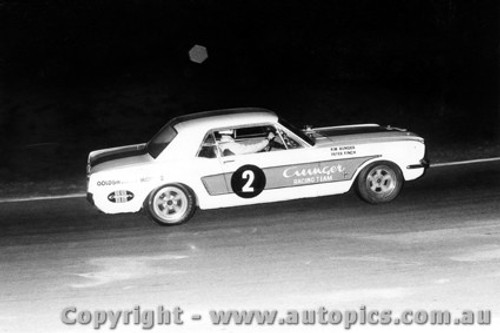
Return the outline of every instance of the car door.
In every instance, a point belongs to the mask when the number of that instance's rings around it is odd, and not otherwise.
[[[318,151],[297,138],[287,138],[296,143],[293,147],[286,144],[282,134],[283,129],[277,124],[262,124],[262,125],[242,127],[230,129],[235,132],[235,141],[250,141],[250,145],[264,140],[268,131],[272,131],[276,136],[270,150],[243,154],[225,154],[223,147],[218,141],[219,149],[221,153],[220,159],[228,192],[228,199],[233,205],[238,205],[286,200],[305,197],[315,196],[317,192],[313,179],[305,180],[311,177],[295,177],[293,171],[298,166],[302,166],[306,169],[316,170],[319,165]]]

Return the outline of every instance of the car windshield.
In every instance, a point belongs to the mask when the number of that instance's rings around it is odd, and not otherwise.
[[[169,123],[163,127],[148,143],[146,149],[151,156],[156,159],[166,147],[170,144],[177,134],[176,130]]]
[[[314,139],[308,136],[302,131],[300,130],[290,123],[282,118],[280,118],[279,121],[280,124],[287,128],[291,131],[296,135],[308,143],[312,146],[316,145]]]

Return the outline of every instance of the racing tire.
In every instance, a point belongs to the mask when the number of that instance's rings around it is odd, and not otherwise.
[[[395,199],[402,189],[404,183],[404,179],[401,171],[399,167],[393,163],[389,162],[376,162],[369,165],[361,171],[357,179],[356,186],[357,194],[365,201],[371,204],[378,204],[387,203]]]
[[[146,201],[144,206],[146,212],[153,221],[162,226],[168,226],[181,224],[186,222],[194,215],[196,208],[196,200],[192,191],[184,185],[180,184],[168,184],[160,187],[151,192]]]

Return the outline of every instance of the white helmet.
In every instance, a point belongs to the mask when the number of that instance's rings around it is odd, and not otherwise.
[[[234,132],[234,130],[232,129],[227,129],[223,130],[220,130],[218,133],[222,136],[226,135],[227,136],[233,136]]]
[[[235,141],[233,139],[234,130],[232,129],[227,129],[225,130],[218,131],[219,136],[220,134],[220,138],[219,142],[224,143]]]

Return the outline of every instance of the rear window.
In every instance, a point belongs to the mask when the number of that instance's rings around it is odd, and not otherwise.
[[[171,125],[167,124],[148,142],[147,147],[148,152],[152,157],[156,159],[161,153],[173,140],[176,137],[177,133],[176,131]]]

